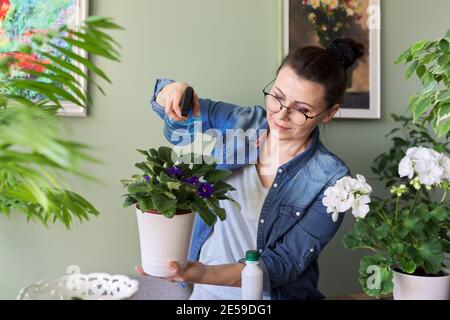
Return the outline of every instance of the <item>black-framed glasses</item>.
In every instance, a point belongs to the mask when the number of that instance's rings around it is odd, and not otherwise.
[[[325,113],[329,111],[327,109],[320,113],[314,116],[310,116],[305,113],[307,109],[314,108],[314,107],[306,103],[297,103],[295,107],[290,107],[283,105],[279,98],[273,94],[268,92],[267,88],[277,79],[273,79],[262,91],[265,99],[265,105],[267,109],[274,113],[278,113],[284,108],[286,108],[288,113],[289,119],[294,125],[302,126],[306,123],[308,119],[312,119],[316,118]]]

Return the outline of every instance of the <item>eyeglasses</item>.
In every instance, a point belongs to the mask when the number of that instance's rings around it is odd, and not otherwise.
[[[312,106],[306,103],[297,103],[295,107],[288,107],[282,104],[279,97],[271,93],[267,89],[276,79],[268,84],[263,90],[263,92],[265,99],[265,105],[267,109],[274,113],[278,113],[284,108],[286,108],[288,113],[289,119],[294,125],[302,126],[306,123],[308,119],[314,119],[327,112],[329,110],[324,110],[324,111],[314,116],[310,116],[305,113],[307,111],[302,111],[302,109],[305,110],[312,108]]]

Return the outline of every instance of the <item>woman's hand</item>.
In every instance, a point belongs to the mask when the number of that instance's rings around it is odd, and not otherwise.
[[[165,107],[165,112],[167,116],[171,119],[175,121],[184,121],[188,118],[182,116],[181,102],[185,91],[190,85],[184,82],[174,82],[164,87],[160,92],[156,98],[157,103]],[[194,101],[193,112],[195,117],[199,117],[200,111],[199,99],[197,95],[194,90]]]
[[[176,262],[169,262],[167,266],[169,270],[173,275],[169,277],[161,278],[173,282],[183,282],[198,283],[202,283],[202,280],[205,273],[205,265],[199,262],[188,262],[186,268],[182,269],[180,267]],[[142,275],[147,275],[143,270],[141,266],[135,268],[136,272]]]

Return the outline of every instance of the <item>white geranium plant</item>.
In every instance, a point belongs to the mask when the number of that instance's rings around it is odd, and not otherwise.
[[[377,199],[372,201],[371,196],[372,189],[363,176],[357,175],[356,179],[346,177],[340,180],[333,186],[328,188],[322,201],[331,217],[335,222],[339,214],[351,210],[356,219],[355,225],[351,232],[344,237],[344,246],[349,250],[364,249],[371,249],[373,253],[362,258],[360,265],[360,282],[364,291],[371,296],[380,296],[389,294],[393,291],[392,274],[393,269],[404,273],[425,276],[433,276],[442,275],[444,264],[444,255],[450,251],[449,226],[449,215],[450,209],[446,204],[445,200],[447,192],[450,188],[450,159],[444,154],[425,147],[414,147],[408,149],[405,156],[399,163],[398,172],[404,183],[394,186],[390,190],[392,197],[387,199]],[[439,191],[443,193],[439,201],[419,201],[422,192],[431,191]],[[378,285],[373,286],[369,278],[374,273],[369,270],[375,270],[379,272]],[[413,200],[406,194],[414,189],[415,193]]]

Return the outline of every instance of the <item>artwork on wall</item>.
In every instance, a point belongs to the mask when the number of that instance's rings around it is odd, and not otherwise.
[[[56,29],[64,25],[74,28],[78,25],[87,17],[88,5],[88,0],[0,0],[0,56],[14,56],[19,62],[20,68],[17,68],[12,76],[19,78],[32,77],[20,70],[29,68],[39,72],[46,72],[45,67],[40,64],[32,63],[38,61],[45,65],[48,61],[43,57],[35,55],[29,55],[19,52],[20,46],[25,43],[30,44],[32,36],[49,29]],[[77,116],[82,117],[87,115],[86,109],[67,101],[60,101],[63,107],[58,114],[65,116]],[[60,57],[68,62],[73,64],[82,70],[86,75],[86,70],[80,65],[68,57],[64,56]],[[38,98],[38,94],[34,92],[19,92],[31,100]],[[70,45],[58,43],[58,45],[63,45],[81,56],[86,57],[86,53],[78,49],[72,49]],[[82,90],[87,90],[87,81],[82,77],[74,74],[82,85]],[[51,81],[46,78],[42,78],[37,77],[36,81]]]
[[[363,44],[366,49],[365,56],[353,67],[349,69],[349,81],[342,108],[335,116],[339,118],[381,119],[381,96],[380,73],[381,61],[380,52],[380,37],[381,21],[380,0],[283,0],[283,51],[284,57],[294,48],[310,45],[317,45],[325,47],[335,38],[350,37]]]

